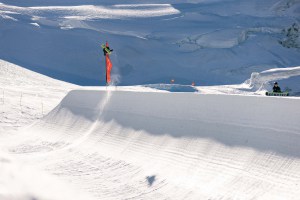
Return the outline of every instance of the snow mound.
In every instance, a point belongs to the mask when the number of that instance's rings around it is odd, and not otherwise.
[[[249,84],[250,88],[255,91],[259,92],[260,91],[270,91],[274,82],[276,81],[280,81],[286,79],[290,79],[295,77],[300,76],[300,67],[291,67],[289,68],[279,68],[267,70],[259,73],[255,72],[251,74],[251,78],[245,82],[245,83]],[[298,81],[294,81],[294,82],[287,86],[291,91],[291,94],[297,94],[300,92],[299,83]],[[284,89],[286,88],[281,88]]]
[[[277,98],[225,95],[203,95],[194,93],[101,91],[95,90],[75,90],[70,92],[55,109],[42,119],[9,140],[0,140],[1,146],[12,155],[21,158],[29,165],[38,166],[74,186],[79,186],[97,199],[235,199],[298,199],[300,188],[296,177],[300,177],[300,128],[299,123],[300,113],[294,108],[299,108],[300,100],[291,98]],[[281,114],[274,115],[274,105],[276,105],[276,112]]]

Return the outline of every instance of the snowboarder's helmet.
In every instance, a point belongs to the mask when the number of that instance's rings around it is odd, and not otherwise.
[[[278,85],[278,82],[274,82],[274,85]]]

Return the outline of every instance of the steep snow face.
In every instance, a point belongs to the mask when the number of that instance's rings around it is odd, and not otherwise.
[[[55,107],[66,94],[70,90],[73,88],[77,88],[77,86],[59,81],[53,79],[33,72],[2,60],[0,60],[0,135],[9,131],[14,131],[18,128],[30,124],[36,120],[41,118]]]
[[[213,0],[191,0],[184,3],[177,0],[153,1],[121,1],[98,1],[92,0],[60,1],[54,0],[48,1],[32,0],[24,2],[13,0],[1,0],[0,9],[0,58],[52,77],[81,85],[104,85],[105,74],[104,59],[101,50],[100,44],[108,40],[114,51],[112,56],[114,80],[117,84],[128,85],[166,83],[173,79],[179,84],[189,84],[193,81],[206,85],[233,84],[241,83],[248,78],[254,71],[259,72],[273,68],[299,66],[300,62],[299,43],[299,33],[293,28],[293,35],[289,36],[288,30],[292,27],[299,27],[299,1],[285,0]]]
[[[79,188],[97,199],[283,199],[298,199],[300,190],[299,182],[300,174],[300,128],[299,123],[300,113],[297,109],[300,105],[299,99],[285,98],[252,97],[228,95],[206,95],[191,93],[169,93],[104,91],[94,90],[72,90],[54,110],[35,124],[16,135],[0,140],[1,147],[11,156],[39,169],[47,171],[63,181],[68,181],[71,187]]]

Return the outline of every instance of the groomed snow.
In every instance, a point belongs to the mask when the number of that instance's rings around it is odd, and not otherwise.
[[[197,93],[171,93],[115,91],[115,87],[105,91],[94,89],[72,90],[54,110],[31,126],[10,137],[1,140],[1,146],[5,152],[29,166],[48,172],[64,182],[69,182],[69,187],[78,188],[77,192],[86,193],[97,199],[256,199],[297,199],[299,195],[300,161],[300,130],[299,121],[300,113],[297,109],[300,105],[299,99],[250,96],[218,95],[205,95]],[[3,197],[10,197],[10,193]]]

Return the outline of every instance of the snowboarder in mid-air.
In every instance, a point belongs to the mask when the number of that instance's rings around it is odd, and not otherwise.
[[[106,63],[106,85],[110,85],[111,83],[111,77],[112,63],[109,56],[113,50],[112,48],[111,50],[107,41],[106,44],[102,44],[101,47],[103,48],[103,52],[105,57]]]
[[[273,92],[277,93],[281,93],[281,91],[280,87],[279,87],[277,82],[275,82],[273,88]]]
[[[108,42],[106,42],[105,46],[104,44],[102,45],[104,56],[106,56],[106,54],[112,54],[110,53],[114,50],[112,48],[111,50],[108,44]]]

